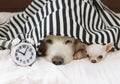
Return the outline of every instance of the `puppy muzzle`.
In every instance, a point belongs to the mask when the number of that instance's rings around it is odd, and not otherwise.
[[[96,63],[98,61],[94,60],[91,60],[92,63]]]
[[[52,63],[56,65],[62,65],[64,63],[64,59],[62,57],[56,56],[52,58]]]

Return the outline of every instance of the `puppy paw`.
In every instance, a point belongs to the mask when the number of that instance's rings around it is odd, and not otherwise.
[[[77,52],[73,55],[73,59],[76,60],[82,58],[81,52]]]

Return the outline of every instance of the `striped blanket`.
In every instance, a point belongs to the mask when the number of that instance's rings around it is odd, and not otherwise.
[[[23,12],[18,14],[14,16],[8,21],[5,23],[0,25],[0,45],[1,47],[10,48],[12,40],[18,37],[19,38],[22,40],[27,38],[25,37],[28,37],[33,38],[35,42],[35,46],[36,46],[41,42],[39,41],[43,39],[48,35],[57,35],[73,37],[82,41],[83,42],[91,44],[94,43],[100,44],[113,43],[116,49],[119,49],[120,47],[120,18],[113,12],[104,5],[102,3],[100,0],[33,0],[32,2]]]

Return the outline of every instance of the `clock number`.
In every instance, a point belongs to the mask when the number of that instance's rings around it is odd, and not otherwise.
[[[19,54],[15,53],[15,57],[16,56]]]
[[[20,64],[22,62],[21,58],[20,60]]]
[[[24,48],[26,48],[26,45],[21,46]]]
[[[31,54],[33,57],[33,52]]]
[[[19,60],[19,57],[16,57],[16,60]]]
[[[21,46],[18,48],[21,49]]]
[[[31,52],[32,50],[30,47],[29,51]]]
[[[19,52],[19,49],[17,49],[16,52]]]
[[[28,64],[29,63],[29,59],[27,59]]]
[[[29,58],[32,59],[32,56]]]

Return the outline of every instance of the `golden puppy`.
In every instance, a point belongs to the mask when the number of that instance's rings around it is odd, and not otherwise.
[[[47,60],[55,64],[55,65],[59,65],[68,63],[72,61],[74,59],[78,59],[79,57],[79,59],[84,57],[85,55],[86,57],[86,44],[80,42],[80,41],[70,37],[64,36],[58,36],[51,35],[47,36],[44,40],[43,39],[40,45],[39,47],[38,45],[38,54],[42,53],[40,54],[44,56],[45,56]],[[76,54],[79,54],[76,52],[80,52],[78,57]]]

